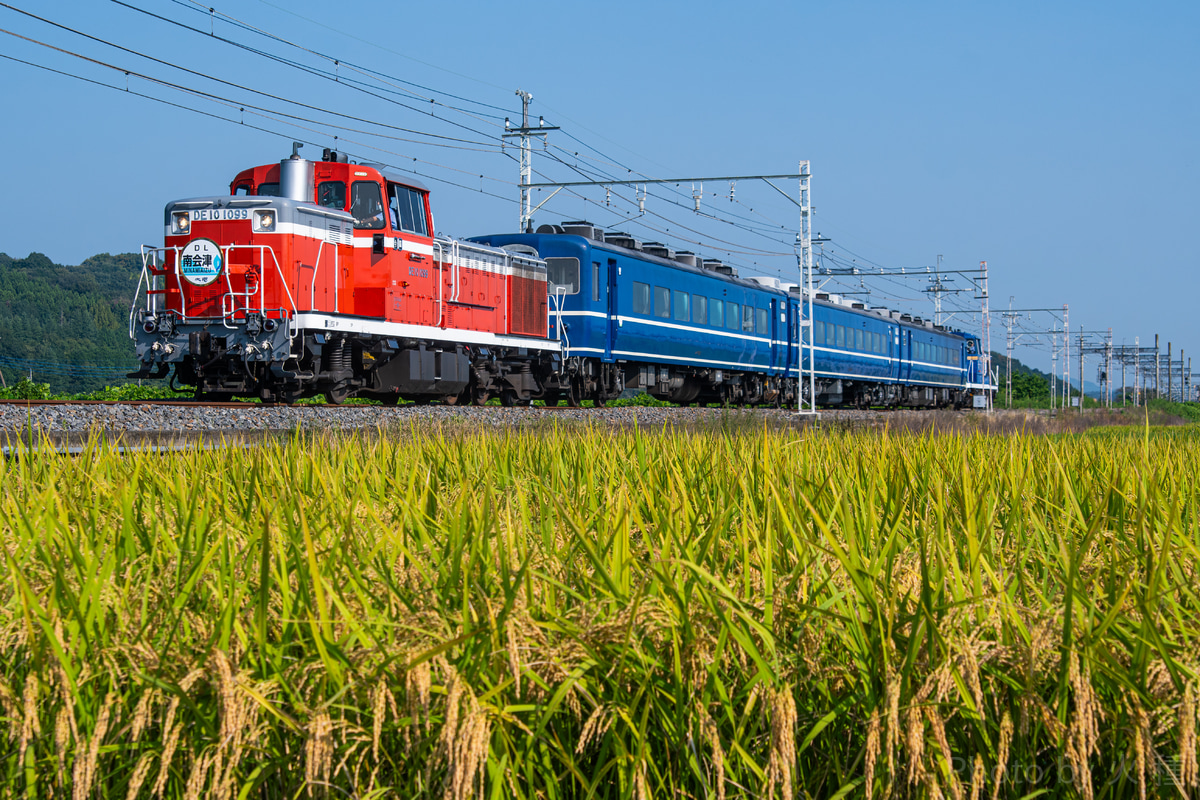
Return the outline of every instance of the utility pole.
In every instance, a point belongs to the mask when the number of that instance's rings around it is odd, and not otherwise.
[[[1003,315],[1006,321],[1006,327],[1007,331],[1006,340],[1006,353],[1007,357],[1006,376],[1006,408],[1011,409],[1012,395],[1011,366],[1013,346],[1013,324],[1016,318],[1012,310],[1012,306],[1014,297],[1010,296],[1009,308],[1008,312]]]
[[[800,238],[802,275],[805,282],[805,297],[802,305],[807,304],[807,314],[802,314],[801,325],[801,342],[807,344],[808,354],[808,368],[807,377],[809,402],[806,409],[803,401],[805,377],[804,363],[805,359],[804,347],[800,347],[797,382],[797,413],[816,416],[815,371],[815,345],[813,327],[813,309],[814,289],[812,281],[811,184],[810,160],[802,160],[798,164],[801,225]]]
[[[1173,368],[1171,351],[1172,353],[1172,343],[1168,340],[1167,349],[1167,364],[1168,400],[1173,401],[1174,397],[1173,392]]]
[[[1084,408],[1084,400],[1086,395],[1084,391],[1084,355],[1085,351],[1084,342],[1084,332],[1082,323],[1080,327],[1079,344],[1079,367],[1080,389],[1080,414],[1082,415]]]
[[[1156,399],[1161,397],[1160,385],[1160,364],[1158,348],[1159,348],[1159,334],[1155,333],[1155,383],[1154,387]]]
[[[1135,345],[1134,374],[1133,378],[1134,382],[1134,406],[1135,408],[1140,406],[1139,378],[1140,374],[1140,337],[1135,337]]]
[[[523,107],[521,127],[512,129],[509,120],[505,119],[505,132],[501,138],[519,138],[520,145],[520,213],[519,232],[532,232],[532,211],[531,207],[532,157],[531,141],[535,137],[541,137],[544,145],[547,132],[560,129],[556,126],[545,126],[543,118],[539,117],[539,125],[535,128],[531,128],[529,122],[529,105],[534,97],[529,93],[517,88],[516,93],[522,100]],[[543,204],[556,194],[556,190]]]
[[[988,384],[992,380],[991,363],[990,317],[989,304],[988,271],[987,261],[980,261],[980,267],[982,271],[982,293],[976,298],[981,300],[982,330],[985,344],[984,365],[984,379]],[[993,392],[985,390],[987,397],[987,409],[990,413],[993,409]]]

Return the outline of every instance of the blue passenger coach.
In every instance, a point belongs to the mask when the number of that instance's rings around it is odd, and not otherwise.
[[[623,233],[605,232],[585,221],[541,226],[536,233],[478,236],[472,241],[538,255],[547,262],[550,336],[561,343],[567,401],[576,403],[588,397],[601,404],[627,388],[641,388],[656,397],[679,403],[794,404],[802,385],[799,374],[802,298],[799,287],[773,278],[741,278],[727,265],[651,242],[643,243]],[[967,355],[969,337],[895,313],[842,302],[834,296],[815,296],[813,333],[817,402],[822,405],[897,405],[926,406],[964,404],[970,395]],[[561,392],[548,389],[545,400],[557,403]]]

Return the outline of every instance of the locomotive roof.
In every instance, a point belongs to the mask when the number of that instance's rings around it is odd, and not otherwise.
[[[387,180],[426,192],[430,192],[429,188],[423,183],[410,175],[400,172],[394,169],[378,163],[364,163],[359,165],[377,170]]]

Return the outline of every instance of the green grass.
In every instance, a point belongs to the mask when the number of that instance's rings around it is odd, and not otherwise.
[[[8,743],[0,762],[0,797],[306,797],[550,798],[919,796],[923,797],[1130,796],[1175,793],[1170,776],[1195,793],[1200,614],[1195,578],[1200,544],[1200,435],[1193,428],[1124,430],[1101,436],[951,436],[751,430],[718,426],[711,430],[646,433],[577,427],[476,435],[416,427],[375,437],[295,438],[255,448],[121,456],[100,442],[75,460],[39,450],[0,463],[0,539],[8,577],[0,587],[0,706]]]

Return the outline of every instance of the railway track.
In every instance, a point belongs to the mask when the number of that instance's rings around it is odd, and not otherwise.
[[[208,408],[244,409],[255,408],[313,408],[328,409],[339,408],[354,409],[391,407],[381,404],[332,404],[328,403],[278,404],[242,401],[154,400],[128,400],[116,401],[94,400],[44,400],[2,399],[0,406],[33,407],[75,406],[82,407],[129,407]],[[534,405],[507,406],[483,406],[489,408],[497,408],[512,412],[534,409],[549,411],[582,411],[597,410],[592,407],[558,405],[554,406]],[[411,403],[410,406],[443,406],[453,408],[480,408],[473,405],[450,405],[439,403]]]

